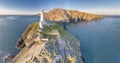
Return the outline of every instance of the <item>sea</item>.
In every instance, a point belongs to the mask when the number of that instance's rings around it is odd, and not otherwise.
[[[80,42],[80,47],[82,55],[87,63],[120,63],[120,16],[114,17],[109,17],[105,16],[104,18],[96,21],[87,22],[73,23],[66,25],[67,31],[68,31],[76,37]],[[9,54],[15,55],[20,51],[16,48],[16,44],[19,38],[29,24],[40,21],[38,16],[26,15],[0,15],[0,63],[3,63],[3,57],[4,57]]]
[[[22,34],[29,24],[39,21],[39,17],[37,16],[22,15],[17,16],[19,15],[1,15],[0,18],[0,63],[3,63],[3,57],[7,56],[9,54],[15,55],[20,51],[16,48],[16,44],[19,38]]]

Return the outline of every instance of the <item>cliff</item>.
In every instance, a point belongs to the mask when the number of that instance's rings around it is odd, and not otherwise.
[[[28,27],[24,32],[20,38],[17,44],[17,47],[21,50],[14,58],[11,62],[12,63],[84,63],[84,62],[81,56],[80,47],[80,42],[72,35],[64,29],[59,24],[55,24],[51,26],[45,26],[45,27],[40,33],[40,30],[38,30],[38,23],[34,23],[28,26]]]
[[[50,11],[45,13],[45,18],[46,20],[57,21],[71,22],[78,21],[83,21],[87,22],[93,20],[101,19],[102,17],[102,16],[95,14],[93,14],[82,12],[75,10],[71,10],[63,9],[55,8],[57,9],[50,10]]]

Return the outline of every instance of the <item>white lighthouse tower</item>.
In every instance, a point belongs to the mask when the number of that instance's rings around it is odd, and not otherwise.
[[[44,10],[42,9],[40,13],[40,17],[39,28],[42,29],[43,29],[45,23],[44,18]]]

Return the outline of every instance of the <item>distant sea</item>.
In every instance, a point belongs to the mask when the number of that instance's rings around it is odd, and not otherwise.
[[[74,24],[71,24],[67,26],[67,30],[77,37],[80,41],[81,46],[80,47],[82,54],[86,61],[86,63],[120,63],[120,16],[105,16],[104,19],[103,19],[96,21],[92,21],[87,23],[83,22]]]
[[[106,17],[103,19],[96,21],[92,21],[88,23],[83,22],[79,23],[76,23],[67,25],[67,30],[78,38],[80,41],[81,46],[80,47],[82,54],[86,61],[86,63],[120,63],[120,16],[118,17],[117,15],[117,18],[113,17]],[[40,21],[38,16],[33,16],[21,15],[17,16],[9,15],[5,16],[1,15],[0,18],[0,63],[3,63],[2,60],[3,57],[9,54],[17,55],[16,54],[20,51],[16,49],[16,45],[17,41],[28,25],[34,22]]]
[[[19,52],[16,48],[16,44],[19,38],[29,24],[31,24],[31,23],[39,21],[39,17],[35,16],[28,16],[26,15],[22,16],[24,15],[19,16],[7,15],[8,16],[4,15],[1,15],[0,18],[0,63],[3,63],[2,60],[3,57],[9,54],[15,55]]]

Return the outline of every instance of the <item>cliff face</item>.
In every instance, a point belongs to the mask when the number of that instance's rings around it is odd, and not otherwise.
[[[42,32],[38,32],[38,23],[35,23],[28,26],[28,27],[20,38],[18,43],[17,46],[21,50],[12,61],[11,63],[84,63],[84,62],[81,57],[80,46],[80,42],[73,36],[61,27],[62,26],[56,25],[48,27],[45,27],[43,31]],[[44,36],[48,38],[48,40],[42,39],[41,40],[41,35],[42,37]]]
[[[45,13],[45,18],[46,20],[57,21],[63,21],[68,22],[81,21],[86,21],[87,22],[93,20],[101,19],[102,17],[102,16],[94,14],[87,13],[74,10],[61,9],[57,8],[58,9],[54,9],[50,11],[47,13]]]
[[[19,39],[17,43],[17,48],[19,49],[23,49],[21,48],[25,47],[25,45],[28,45],[31,40],[32,40],[34,35],[37,31],[38,23],[32,23],[34,24],[30,24],[23,33],[21,37]]]

